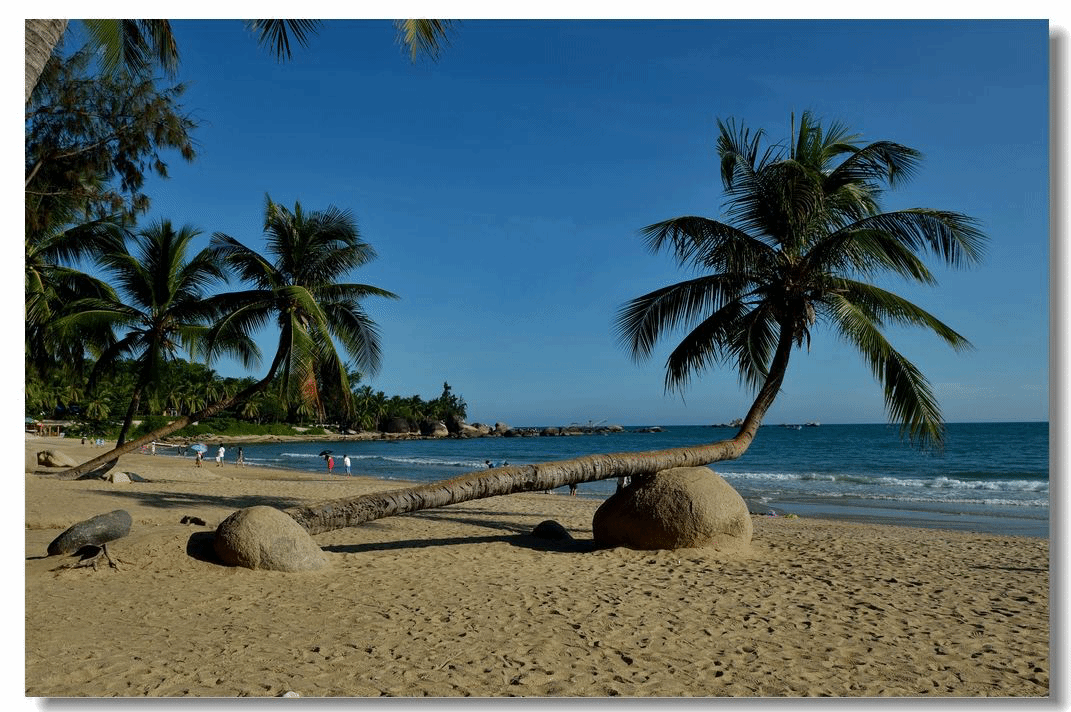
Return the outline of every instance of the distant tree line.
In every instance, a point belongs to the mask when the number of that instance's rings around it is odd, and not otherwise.
[[[262,391],[213,417],[211,432],[221,434],[228,430],[245,433],[286,431],[271,426],[326,428],[337,432],[382,430],[388,421],[402,418],[414,432],[428,421],[463,421],[467,416],[467,404],[446,382],[438,397],[388,395],[367,385],[358,385],[362,374],[351,371],[348,378],[351,388],[347,398],[335,389],[324,388],[317,409],[311,401],[290,402],[282,392],[282,379],[278,376]],[[77,431],[89,435],[115,435],[122,423],[138,381],[139,366],[136,360],[128,359],[113,364],[107,375],[90,384],[87,369],[53,368],[46,373],[28,372],[25,395],[26,417],[66,419],[77,423]],[[254,377],[223,377],[204,364],[177,358],[168,363],[144,394],[133,417],[143,424],[132,432],[147,432],[154,427],[178,416],[196,412],[217,401],[232,396],[255,383]]]

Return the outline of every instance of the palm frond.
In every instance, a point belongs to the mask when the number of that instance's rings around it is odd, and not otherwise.
[[[956,212],[918,208],[877,214],[863,219],[846,228],[850,230],[868,230],[881,231],[915,251],[932,253],[954,267],[962,267],[979,263],[984,255],[985,235],[981,232],[975,219]]]
[[[738,299],[726,304],[705,319],[683,337],[667,358],[664,387],[667,392],[674,390],[683,392],[694,376],[727,358],[726,345],[745,308]]]
[[[381,365],[382,353],[380,345],[380,333],[375,323],[360,305],[354,302],[329,302],[322,305],[332,331],[337,337],[353,361],[362,372],[373,375],[377,373]],[[336,355],[333,359],[340,361]]]
[[[843,302],[848,302],[862,315],[879,326],[892,322],[901,325],[922,327],[931,331],[957,351],[968,350],[973,348],[968,339],[925,310],[896,294],[867,283],[842,278],[834,281],[830,285],[834,295],[828,301],[832,309],[844,309]]]
[[[634,360],[641,361],[649,357],[657,341],[663,334],[672,331],[721,308],[726,302],[736,299],[745,283],[734,275],[710,275],[682,282],[659,289],[629,301],[619,309],[615,324],[615,329],[619,342],[627,348]]]
[[[453,24],[452,20],[432,19],[407,19],[403,20],[394,20],[399,42],[409,50],[412,62],[420,56],[424,56],[433,60],[437,59],[442,45],[449,44],[449,33]]]
[[[922,159],[922,154],[915,149],[890,141],[878,141],[867,145],[855,151],[826,177],[826,189],[831,193],[844,185],[858,183],[886,183],[891,187],[896,187],[911,179],[916,174]]]
[[[308,46],[310,36],[316,34],[321,24],[320,20],[302,19],[258,19],[246,21],[247,27],[258,35],[258,44],[262,47],[268,46],[279,61],[291,59],[290,39],[291,35],[303,48]]]
[[[706,218],[694,216],[682,216],[647,226],[639,231],[650,251],[655,252],[670,247],[679,266],[712,269],[721,272],[743,273],[749,271],[760,271],[775,264],[778,259],[772,246],[764,241],[730,225]]]
[[[901,423],[901,434],[923,447],[930,446],[940,447],[943,443],[944,427],[939,408],[928,383],[916,366],[893,348],[865,312],[856,305],[838,295],[828,297],[832,308],[830,312],[841,336],[856,347],[883,388],[885,405],[891,420]]]

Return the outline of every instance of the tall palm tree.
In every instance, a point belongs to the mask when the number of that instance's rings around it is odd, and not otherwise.
[[[179,52],[168,20],[97,19],[83,21],[94,45],[99,48],[106,71],[123,65],[134,74],[143,72],[153,66],[159,66],[172,76],[178,70]],[[48,59],[66,31],[69,21],[64,19],[25,19],[25,102],[29,100]],[[246,21],[247,26],[255,34],[260,45],[270,47],[279,60],[291,58],[290,41],[291,36],[302,46],[307,46],[309,36],[318,30],[320,20],[302,20],[262,19]],[[414,61],[421,54],[435,59],[441,44],[447,40],[451,21],[424,19],[396,20],[399,39],[409,50]]]
[[[114,461],[124,453],[179,430],[191,422],[208,418],[265,390],[278,375],[281,395],[290,402],[301,402],[302,390],[318,373],[322,379],[336,379],[340,392],[349,393],[346,362],[337,352],[340,345],[365,374],[378,371],[381,355],[378,328],[359,302],[370,295],[396,299],[397,295],[377,287],[339,281],[374,258],[375,250],[361,239],[352,215],[335,207],[308,213],[297,203],[292,211],[266,198],[264,232],[266,258],[223,232],[213,235],[211,249],[250,289],[220,294],[203,301],[204,307],[217,316],[212,327],[203,332],[205,353],[211,355],[245,341],[256,329],[274,322],[281,331],[276,352],[265,378],[192,414],[176,418],[173,422],[59,475],[70,480]]]
[[[821,320],[860,352],[883,388],[889,417],[901,423],[901,434],[923,445],[940,445],[944,433],[940,413],[929,386],[917,367],[892,347],[880,329],[887,324],[927,327],[953,348],[967,348],[967,340],[917,305],[865,281],[887,273],[925,284],[936,282],[921,259],[928,254],[956,268],[979,261],[985,240],[972,219],[953,212],[919,208],[882,213],[877,202],[884,185],[895,187],[914,173],[921,157],[917,151],[886,140],[865,144],[837,123],[825,129],[807,112],[787,147],[763,147],[763,133],[720,121],[718,147],[726,202],[726,222],[688,215],[657,223],[642,230],[652,250],[671,249],[680,266],[704,270],[707,274],[637,297],[622,307],[617,322],[619,337],[635,359],[647,359],[658,340],[679,327],[688,330],[666,363],[666,388],[683,388],[693,376],[716,363],[731,362],[757,395],[734,438],[712,444],[658,451],[588,456],[565,461],[479,471],[438,483],[287,510],[306,530],[316,533],[402,513],[513,492],[546,490],[567,484],[624,476],[642,476],[676,466],[698,466],[741,456],[749,446],[783,382],[792,350],[809,343],[811,331]]]
[[[98,256],[97,262],[119,288],[119,296],[82,299],[71,306],[73,314],[60,320],[60,327],[77,326],[106,327],[122,335],[99,356],[90,376],[91,386],[101,375],[110,373],[120,359],[133,358],[137,364],[137,380],[116,444],[123,444],[140,403],[147,390],[164,377],[166,363],[175,357],[180,347],[195,354],[214,314],[212,303],[206,300],[209,288],[226,280],[226,274],[214,250],[206,248],[187,259],[190,245],[200,232],[187,225],[176,231],[168,220],[161,220],[132,236],[133,250],[123,244]],[[251,340],[247,337],[220,342],[217,346],[248,362],[258,355]]]
[[[362,241],[351,213],[334,208],[308,214],[298,202],[291,211],[266,197],[264,235],[267,254],[275,259],[272,263],[231,236],[216,232],[212,244],[245,283],[252,285],[252,289],[225,295],[220,302],[227,315],[212,332],[223,336],[231,330],[246,331],[275,321],[280,330],[279,389],[285,403],[297,405],[320,400],[317,378],[332,385],[340,393],[350,396],[349,368],[336,347],[336,340],[364,373],[377,372],[381,357],[378,329],[360,303],[367,296],[398,298],[394,293],[369,285],[338,281],[376,257],[373,247]]]

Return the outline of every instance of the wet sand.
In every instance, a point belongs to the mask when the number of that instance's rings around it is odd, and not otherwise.
[[[101,451],[74,441],[27,436],[25,486],[25,694],[29,696],[279,696],[292,690],[304,697],[331,696],[873,696],[1047,696],[1049,691],[1049,546],[1043,539],[757,515],[753,543],[747,552],[590,550],[591,518],[599,502],[553,494],[522,494],[482,500],[391,518],[314,537],[331,561],[325,571],[291,574],[231,568],[212,561],[208,543],[216,525],[237,508],[266,503],[277,507],[398,487],[398,482],[247,468],[162,456],[124,455],[117,469],[138,474],[151,482],[60,481],[36,474],[36,451],[53,448],[85,460]],[[134,518],[131,534],[108,545],[120,568],[56,569],[73,557],[45,557],[47,544],[74,522],[121,507]],[[529,535],[546,518],[561,522],[580,544],[559,547]],[[185,515],[202,518],[205,526],[179,523]]]

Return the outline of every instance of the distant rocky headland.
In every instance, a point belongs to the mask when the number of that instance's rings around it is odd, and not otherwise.
[[[626,428],[620,425],[578,425],[539,427],[513,427],[499,421],[492,425],[480,423],[425,421],[415,426],[402,418],[388,420],[381,424],[382,430],[368,431],[343,430],[335,432],[287,435],[244,435],[240,436],[208,435],[192,437],[172,438],[168,440],[181,442],[208,441],[226,443],[236,443],[302,441],[348,441],[467,438],[561,437],[591,435],[604,435],[626,432]],[[630,428],[629,432],[662,432],[661,426]]]

